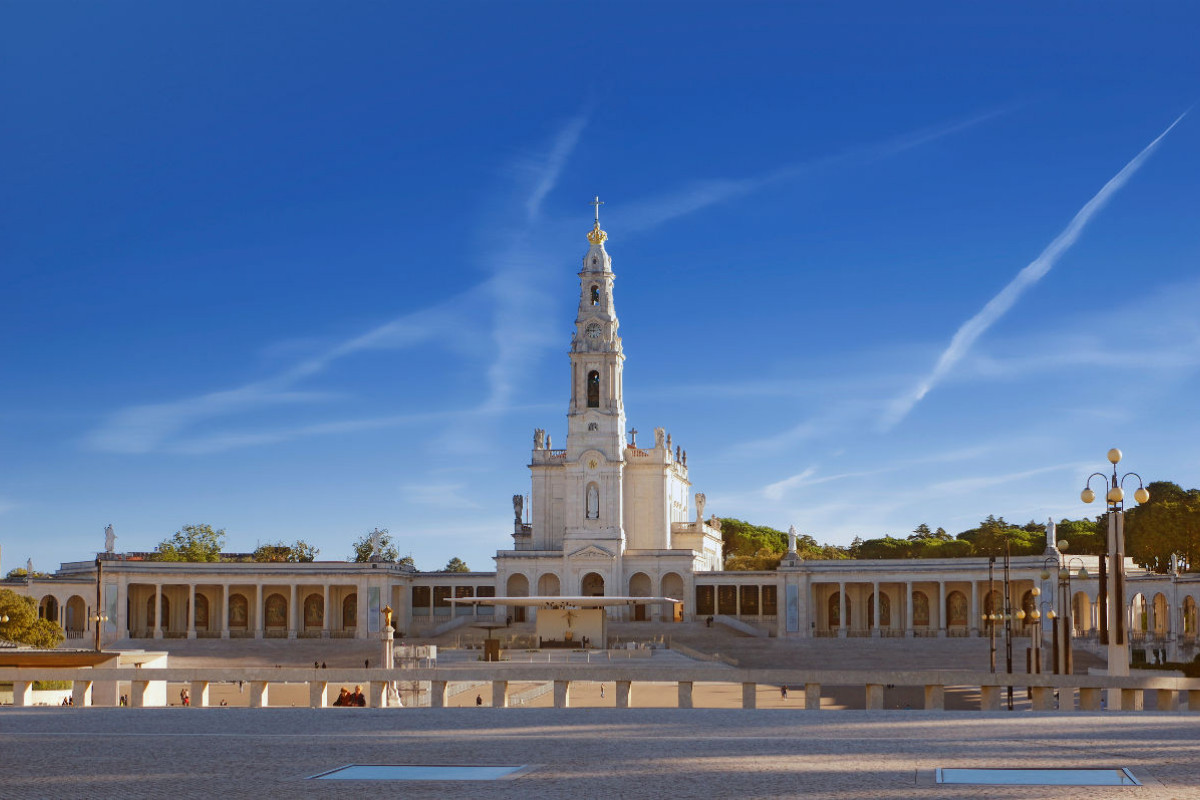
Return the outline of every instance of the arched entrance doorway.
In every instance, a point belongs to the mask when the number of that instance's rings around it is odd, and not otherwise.
[[[510,597],[529,597],[529,581],[524,574],[514,574],[508,577],[506,585],[506,594]],[[524,606],[511,606],[511,613],[513,622],[526,622],[527,608]]]
[[[633,597],[650,597],[652,593],[652,586],[650,577],[641,571],[631,576],[629,583],[629,595]],[[647,605],[642,603],[638,603],[633,606],[633,621],[647,621],[649,616]]]
[[[605,583],[604,578],[598,573],[594,572],[590,572],[583,576],[581,587],[581,595],[591,597],[604,596],[605,592]]]

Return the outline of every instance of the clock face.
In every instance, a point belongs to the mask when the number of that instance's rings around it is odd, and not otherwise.
[[[602,336],[603,330],[602,326],[597,323],[590,323],[585,330],[585,335],[591,339],[598,339]]]

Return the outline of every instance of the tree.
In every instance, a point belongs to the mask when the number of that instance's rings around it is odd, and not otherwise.
[[[0,619],[7,615],[8,622],[0,622],[0,638],[13,642],[47,648],[55,647],[63,641],[65,634],[60,626],[51,620],[38,618],[36,604],[32,598],[23,597],[8,589],[0,589]]]
[[[406,566],[410,567],[414,570],[416,570],[415,560],[411,555],[407,555],[403,557],[398,559],[396,563],[402,566]]]
[[[302,540],[298,540],[289,545],[281,541],[261,545],[255,549],[252,557],[254,562],[287,562],[291,563],[310,562],[314,561],[320,550]]]
[[[384,561],[393,562],[398,558],[398,550],[387,528],[375,528],[373,531],[366,533],[354,542],[352,546],[354,551],[349,560],[362,563],[370,561],[372,554],[372,540],[378,536],[380,551],[380,558]]]
[[[221,550],[226,535],[224,529],[214,531],[208,523],[198,525],[185,525],[170,538],[164,540],[157,545],[151,560],[177,562],[216,562],[221,560]]]
[[[917,527],[912,534],[908,536],[908,541],[913,542],[918,541],[927,540],[933,537],[933,534],[927,524],[921,522]]]
[[[5,577],[9,579],[16,578],[23,578],[29,576],[28,572],[24,567],[20,567],[10,570]],[[32,573],[32,577],[51,577],[47,574],[36,570]]]
[[[725,570],[752,570],[775,569],[787,548],[787,533],[765,526],[759,526],[733,518],[722,518],[720,529],[724,547]],[[797,534],[797,555],[806,560],[842,559],[847,557],[846,551],[836,546],[818,544],[812,536],[805,534]]]
[[[452,573],[463,573],[471,571],[467,564],[457,557],[452,557],[441,571],[441,572]]]
[[[1169,570],[1172,555],[1179,554],[1187,565],[1195,564],[1200,553],[1200,489],[1185,490],[1173,482],[1159,481],[1149,483],[1146,487],[1150,494],[1150,501],[1127,510],[1125,514],[1126,547],[1128,554],[1146,568],[1162,574]]]

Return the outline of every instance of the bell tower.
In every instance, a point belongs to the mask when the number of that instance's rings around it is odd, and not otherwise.
[[[611,462],[623,461],[625,418],[623,399],[623,353],[613,295],[614,274],[611,269],[611,258],[605,249],[606,233],[600,227],[598,207],[602,204],[598,197],[592,203],[596,209],[594,227],[587,235],[589,246],[580,273],[580,295],[574,333],[569,353],[571,368],[571,388],[568,418],[567,460],[577,459],[586,450],[598,450]]]

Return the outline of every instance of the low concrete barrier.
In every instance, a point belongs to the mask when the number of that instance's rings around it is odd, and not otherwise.
[[[372,708],[386,706],[387,686],[395,682],[429,682],[431,707],[445,707],[451,684],[491,684],[494,707],[508,706],[508,686],[513,683],[545,683],[553,686],[555,707],[569,707],[572,682],[615,682],[617,707],[631,707],[635,683],[676,682],[678,708],[692,708],[695,683],[741,684],[743,708],[756,708],[758,686],[804,686],[804,710],[819,710],[822,686],[863,686],[865,709],[882,709],[885,686],[923,687],[926,709],[944,710],[946,687],[979,687],[980,711],[999,710],[1002,696],[1010,686],[1028,689],[1034,711],[1051,711],[1058,696],[1057,710],[1064,711],[1080,711],[1116,710],[1141,711],[1146,706],[1158,712],[1200,712],[1200,679],[1148,676],[1012,674],[956,670],[867,671],[837,670],[737,669],[708,665],[664,668],[636,663],[546,664],[511,662],[481,663],[477,666],[441,668],[315,670],[308,668],[0,668],[0,683],[13,683],[13,706],[31,706],[33,681],[72,681],[74,705],[116,705],[115,691],[96,692],[95,687],[130,683],[129,704],[135,708],[164,704],[166,682],[189,685],[192,707],[207,707],[211,683],[239,683],[248,687],[250,707],[269,707],[271,684],[307,684],[310,707],[328,707],[329,684],[367,686],[367,702]],[[1143,703],[1146,691],[1153,692],[1150,703]]]

